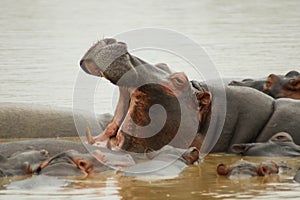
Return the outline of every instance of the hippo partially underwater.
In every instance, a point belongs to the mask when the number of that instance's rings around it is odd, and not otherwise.
[[[277,157],[300,157],[300,146],[295,144],[292,138],[288,133],[284,132],[280,132],[272,136],[267,142],[261,143],[254,143],[236,144],[232,145],[231,149],[235,153],[239,154],[243,156],[256,156]]]
[[[110,170],[119,170],[124,171],[124,175],[137,176],[147,175],[156,176],[163,178],[167,176],[178,176],[184,168],[198,161],[199,152],[193,148],[187,149],[180,149],[169,146],[166,146],[158,151],[148,151],[146,157],[138,154],[130,154],[120,151],[116,152],[106,148],[71,141],[54,139],[35,139],[29,140],[0,143],[0,177],[27,175],[35,174],[60,177],[61,176],[65,177],[72,176],[84,178]],[[139,164],[134,160],[139,159]]]
[[[112,118],[111,114],[107,113],[94,115],[93,113],[81,110],[74,110],[66,108],[26,103],[8,103],[2,102],[0,105],[0,134],[1,138],[44,138],[67,137],[79,137],[81,132],[85,133],[86,128],[89,127],[93,131],[103,130],[111,120]],[[76,119],[76,125],[74,119]]]
[[[244,160],[239,160],[234,164],[230,165],[226,165],[222,163],[217,166],[217,174],[223,176],[225,176],[231,179],[242,178],[246,178],[256,176],[264,176],[274,174],[278,174],[279,170],[279,164],[273,161],[266,161],[261,163],[257,163],[251,162]]]
[[[225,87],[227,104],[225,122],[220,137],[216,134],[218,127],[212,127],[211,132],[207,134],[213,110],[215,113],[219,110],[214,103],[215,98],[219,98],[218,91],[222,91],[222,87],[214,86],[209,87],[215,92],[209,91],[196,81],[190,82],[183,72],[172,73],[165,64],[153,65],[147,63],[139,58],[128,53],[127,45],[114,39],[103,39],[91,47],[80,61],[80,66],[86,73],[96,76],[104,77],[119,87],[120,93],[119,101],[113,119],[102,134],[93,138],[97,141],[104,141],[116,135],[116,146],[122,149],[135,152],[142,152],[149,148],[157,150],[167,144],[186,149],[193,146],[207,153],[213,145],[212,152],[230,152],[233,144],[257,142],[265,142],[276,133],[284,131],[290,133],[296,144],[300,144],[300,138],[298,133],[300,129],[300,102],[295,100],[281,99],[276,100],[252,88],[229,86]],[[161,106],[165,110],[162,112]],[[209,138],[204,140],[205,136]]]

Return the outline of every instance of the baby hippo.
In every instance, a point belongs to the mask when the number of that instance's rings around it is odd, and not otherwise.
[[[279,166],[275,162],[271,161],[267,161],[260,163],[255,163],[243,160],[239,160],[237,163],[228,166],[222,163],[217,166],[217,171],[218,175],[225,176],[226,176],[231,179],[238,178],[247,178],[255,176],[263,176],[273,174],[278,174],[279,170]]]
[[[20,176],[30,174],[32,174],[35,169],[37,169],[40,164],[47,159],[48,159],[48,152],[45,150],[26,150],[28,151],[21,152],[17,152],[8,157],[3,157],[5,156],[0,155],[0,177],[15,176]]]

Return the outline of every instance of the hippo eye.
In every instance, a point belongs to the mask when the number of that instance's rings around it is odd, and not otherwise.
[[[184,84],[184,80],[180,79],[182,78],[176,77],[174,78],[173,79],[173,80],[175,84],[180,86]]]
[[[269,88],[271,86],[271,82],[270,81],[266,81],[265,86],[265,87]]]

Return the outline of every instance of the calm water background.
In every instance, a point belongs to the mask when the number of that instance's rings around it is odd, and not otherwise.
[[[283,74],[291,70],[300,70],[300,1],[262,1],[258,0],[248,1],[205,1],[193,0],[184,2],[179,0],[157,1],[140,1],[136,0],[114,1],[107,1],[89,0],[85,1],[57,0],[46,1],[30,0],[1,0],[0,25],[0,102],[22,102],[71,107],[74,85],[80,69],[78,65],[79,60],[92,43],[104,37],[111,37],[121,32],[144,27],[168,28],[180,32],[200,44],[206,51],[214,63],[220,74],[225,77],[264,77],[271,73]],[[69,196],[73,198],[92,198],[109,197],[120,200],[122,196],[132,200],[134,196],[149,198],[163,197],[167,198],[182,197],[197,198],[224,197],[235,198],[263,198],[270,197],[281,198],[285,196],[300,196],[300,185],[291,182],[291,176],[277,179],[264,184],[265,179],[252,179],[248,182],[233,182],[215,176],[215,165],[223,158],[213,157],[205,164],[197,167],[191,167],[179,178],[174,180],[155,183],[147,182],[138,182],[128,179],[111,176],[104,178],[99,181],[86,181],[77,183],[72,187],[64,189],[44,191],[29,191],[30,196],[26,193],[4,190],[0,194],[8,194],[3,199],[16,197],[21,198],[43,198]],[[113,100],[117,97],[117,90],[106,81],[100,79],[95,94],[96,112],[112,112],[114,108]],[[190,78],[197,79],[197,75],[189,70],[190,66],[179,59],[161,52],[149,52],[145,51],[137,54],[151,63],[164,62],[169,64],[174,70],[186,72]]]

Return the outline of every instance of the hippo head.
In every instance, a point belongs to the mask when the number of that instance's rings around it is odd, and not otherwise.
[[[47,151],[45,150],[27,150],[23,152],[16,152],[7,158],[4,157],[0,155],[0,177],[7,176],[13,176],[30,174],[37,169],[40,164],[47,159],[48,159],[49,155]]]
[[[82,154],[74,150],[70,150],[58,154],[50,158],[42,163],[36,171],[39,175],[40,174],[51,176],[75,176],[85,178],[90,175],[108,170],[108,167],[101,162],[102,157],[98,157],[95,152],[94,155],[90,154]]]
[[[199,123],[198,112],[198,105],[197,100],[192,91],[185,73],[172,73],[167,79],[163,80],[158,84],[147,84],[135,89],[131,96],[128,111],[117,133],[118,145],[123,149],[136,152],[142,152],[147,148],[151,148],[156,150],[168,144],[182,148],[188,148],[197,132]]]
[[[251,143],[237,144],[233,144],[231,147],[232,152],[245,156],[287,156],[291,157],[300,155],[300,147],[294,143],[293,139],[292,139],[291,135],[285,132],[279,132],[272,136],[268,141],[269,142],[261,143]]]
[[[262,91],[265,83],[265,79],[258,80],[250,79],[245,79],[241,81],[231,81],[229,84],[229,85],[234,86],[241,86],[250,87],[256,89],[260,91]]]
[[[300,99],[300,76],[297,72],[293,71],[292,71],[288,73],[288,74],[284,76],[271,74],[272,75],[269,75],[264,86],[263,91],[265,93],[273,97],[274,98],[289,98]]]
[[[199,114],[210,104],[211,96],[209,92],[193,88],[186,75],[182,72],[178,72],[172,73],[166,64],[151,65],[128,53],[127,50],[120,55],[119,46],[126,47],[126,44],[114,41],[110,43],[103,39],[90,49],[83,58],[80,63],[81,68],[88,73],[94,75],[103,77],[109,80],[114,84],[127,91],[127,97],[126,102],[120,102],[127,107],[122,107],[122,117],[118,124],[117,137],[117,147],[128,151],[139,152],[143,152],[148,148],[156,150],[168,144],[181,148],[188,148],[197,134],[202,115]],[[114,52],[113,48],[119,57],[115,56],[115,60],[111,60],[107,63],[107,57],[112,58],[108,54]],[[110,47],[111,51],[106,50]]]
[[[230,178],[245,178],[255,176],[263,176],[271,174],[277,174],[279,170],[279,166],[274,162],[272,161],[268,161],[257,164],[243,160],[239,160],[236,164],[228,166],[222,163],[217,166],[217,171],[218,175],[226,176]]]

